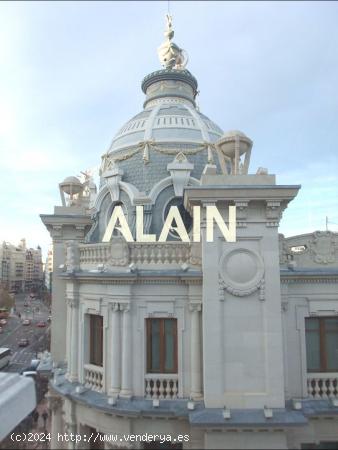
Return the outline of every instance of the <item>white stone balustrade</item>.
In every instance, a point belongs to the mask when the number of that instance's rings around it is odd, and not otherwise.
[[[80,264],[93,264],[106,263],[109,261],[111,253],[110,246],[109,244],[83,244],[79,245],[80,255]]]
[[[130,244],[130,263],[152,264],[150,263],[177,264],[188,263],[190,256],[190,248],[189,244],[172,242],[166,243],[140,243]]]
[[[102,392],[103,390],[103,368],[101,367],[89,364],[85,364],[84,367],[84,377],[85,385],[86,387],[98,392]]]
[[[193,265],[200,265],[199,249],[198,244],[192,244],[180,242],[169,242],[163,243],[122,243],[120,241],[116,247],[111,243],[85,244],[79,244],[80,265],[81,269],[97,269],[97,264],[103,264],[107,266],[126,266],[132,263],[142,265],[160,264],[179,265],[185,263]]]
[[[307,382],[308,394],[311,399],[323,399],[338,398],[338,373],[308,373],[307,378]]]
[[[149,399],[176,399],[178,396],[178,374],[145,374],[145,397]]]

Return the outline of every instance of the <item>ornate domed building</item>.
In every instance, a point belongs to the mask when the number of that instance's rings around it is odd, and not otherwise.
[[[55,206],[54,214],[40,216],[52,235],[54,262],[52,313],[52,354],[55,365],[54,377],[50,384],[50,403],[52,411],[52,448],[177,448],[310,448],[303,445],[338,441],[338,378],[337,345],[331,336],[338,336],[337,258],[338,236],[326,231],[290,238],[278,234],[278,227],[283,211],[297,194],[299,186],[277,185],[274,175],[261,168],[254,174],[249,174],[250,155],[253,143],[243,132],[235,131],[225,132],[196,108],[197,80],[186,68],[187,54],[172,42],[173,32],[169,16],[165,40],[158,51],[163,68],[145,77],[142,83],[145,99],[142,110],[117,132],[108,150],[102,157],[99,189],[87,173],[84,182],[69,176],[59,186],[63,206]],[[183,243],[173,224],[164,243],[159,238],[172,206],[177,206],[189,239]],[[231,227],[230,207],[236,210],[236,242],[227,242],[215,217],[213,222],[206,214],[210,206],[216,206],[222,220]],[[116,210],[122,210],[133,242],[127,242],[121,228],[108,229]],[[154,236],[147,242],[138,242],[138,206],[143,206],[143,234]],[[197,232],[192,217],[199,205],[201,230]],[[208,239],[208,227],[212,227],[213,239]]]
[[[166,69],[151,73],[142,81],[142,89],[146,96],[143,111],[135,116],[120,129],[114,138],[108,152],[102,157],[101,174],[102,180],[101,189],[95,206],[97,211],[97,224],[90,234],[91,242],[101,241],[104,229],[111,214],[111,200],[122,203],[131,228],[135,232],[135,223],[133,211],[134,199],[138,197],[143,199],[139,204],[152,205],[145,231],[157,233],[162,227],[162,212],[168,202],[176,202],[183,197],[183,188],[187,185],[198,185],[205,164],[214,163],[214,144],[222,135],[222,129],[196,109],[197,81],[187,69]],[[120,188],[113,193],[110,189],[113,185]]]

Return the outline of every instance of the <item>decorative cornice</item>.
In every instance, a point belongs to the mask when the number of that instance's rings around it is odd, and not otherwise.
[[[137,275],[129,277],[121,278],[117,275],[109,274],[109,275],[105,273],[104,276],[88,276],[82,272],[80,273],[71,274],[63,273],[58,276],[62,279],[72,279],[79,283],[83,283],[94,284],[98,283],[102,285],[124,285],[139,284],[172,285],[184,285],[195,284],[202,285],[202,274],[194,276],[188,276],[185,272],[180,276],[165,277],[165,275],[161,275],[160,277],[155,276],[139,277]]]
[[[71,227],[74,231],[72,239],[78,241],[83,241],[92,224],[92,220],[90,215],[72,214],[70,213],[68,214],[40,215],[40,217],[50,234],[54,242],[63,242],[69,239],[69,227]],[[65,237],[64,230],[67,226],[67,233]]]
[[[112,303],[108,303],[109,307],[110,307],[111,311],[115,312],[119,312],[120,308],[119,309],[119,304],[118,302],[114,302]]]
[[[125,303],[120,303],[119,306],[121,311],[125,313],[130,312],[131,306],[130,302],[123,302]]]
[[[159,81],[170,80],[181,81],[186,83],[190,85],[195,92],[197,92],[198,84],[196,79],[188,70],[164,69],[153,72],[149,74],[143,79],[141,87],[143,92],[146,94],[148,87],[155,83]]]
[[[281,275],[281,283],[284,284],[294,284],[298,283],[309,284],[325,284],[338,283],[338,275],[327,276],[327,275],[320,276],[306,275],[300,275],[300,274],[292,276],[293,275],[283,275],[285,274]]]

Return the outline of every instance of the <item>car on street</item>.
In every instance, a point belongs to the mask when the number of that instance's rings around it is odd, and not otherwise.
[[[22,325],[27,326],[31,324],[31,323],[30,319],[25,319],[22,321]]]
[[[0,320],[0,325],[6,325],[7,324],[7,320],[3,319]]]
[[[51,322],[51,315],[49,315],[47,321],[50,322]]]
[[[29,304],[26,300],[24,303],[25,308],[26,307],[30,306],[29,305]]]
[[[21,338],[19,341],[18,345],[20,346],[18,347],[25,347],[29,345],[29,340],[26,338]]]
[[[46,322],[42,321],[40,321],[37,323],[37,327],[46,327]]]
[[[8,309],[6,308],[0,308],[0,319],[7,319],[9,314]]]

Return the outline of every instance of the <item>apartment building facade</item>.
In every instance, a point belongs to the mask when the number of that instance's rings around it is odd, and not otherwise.
[[[42,286],[43,278],[42,255],[40,246],[35,249],[26,247],[26,242],[23,238],[17,246],[4,241],[0,247],[1,275],[0,282],[6,289],[13,293],[28,292],[32,289],[37,289]]]

